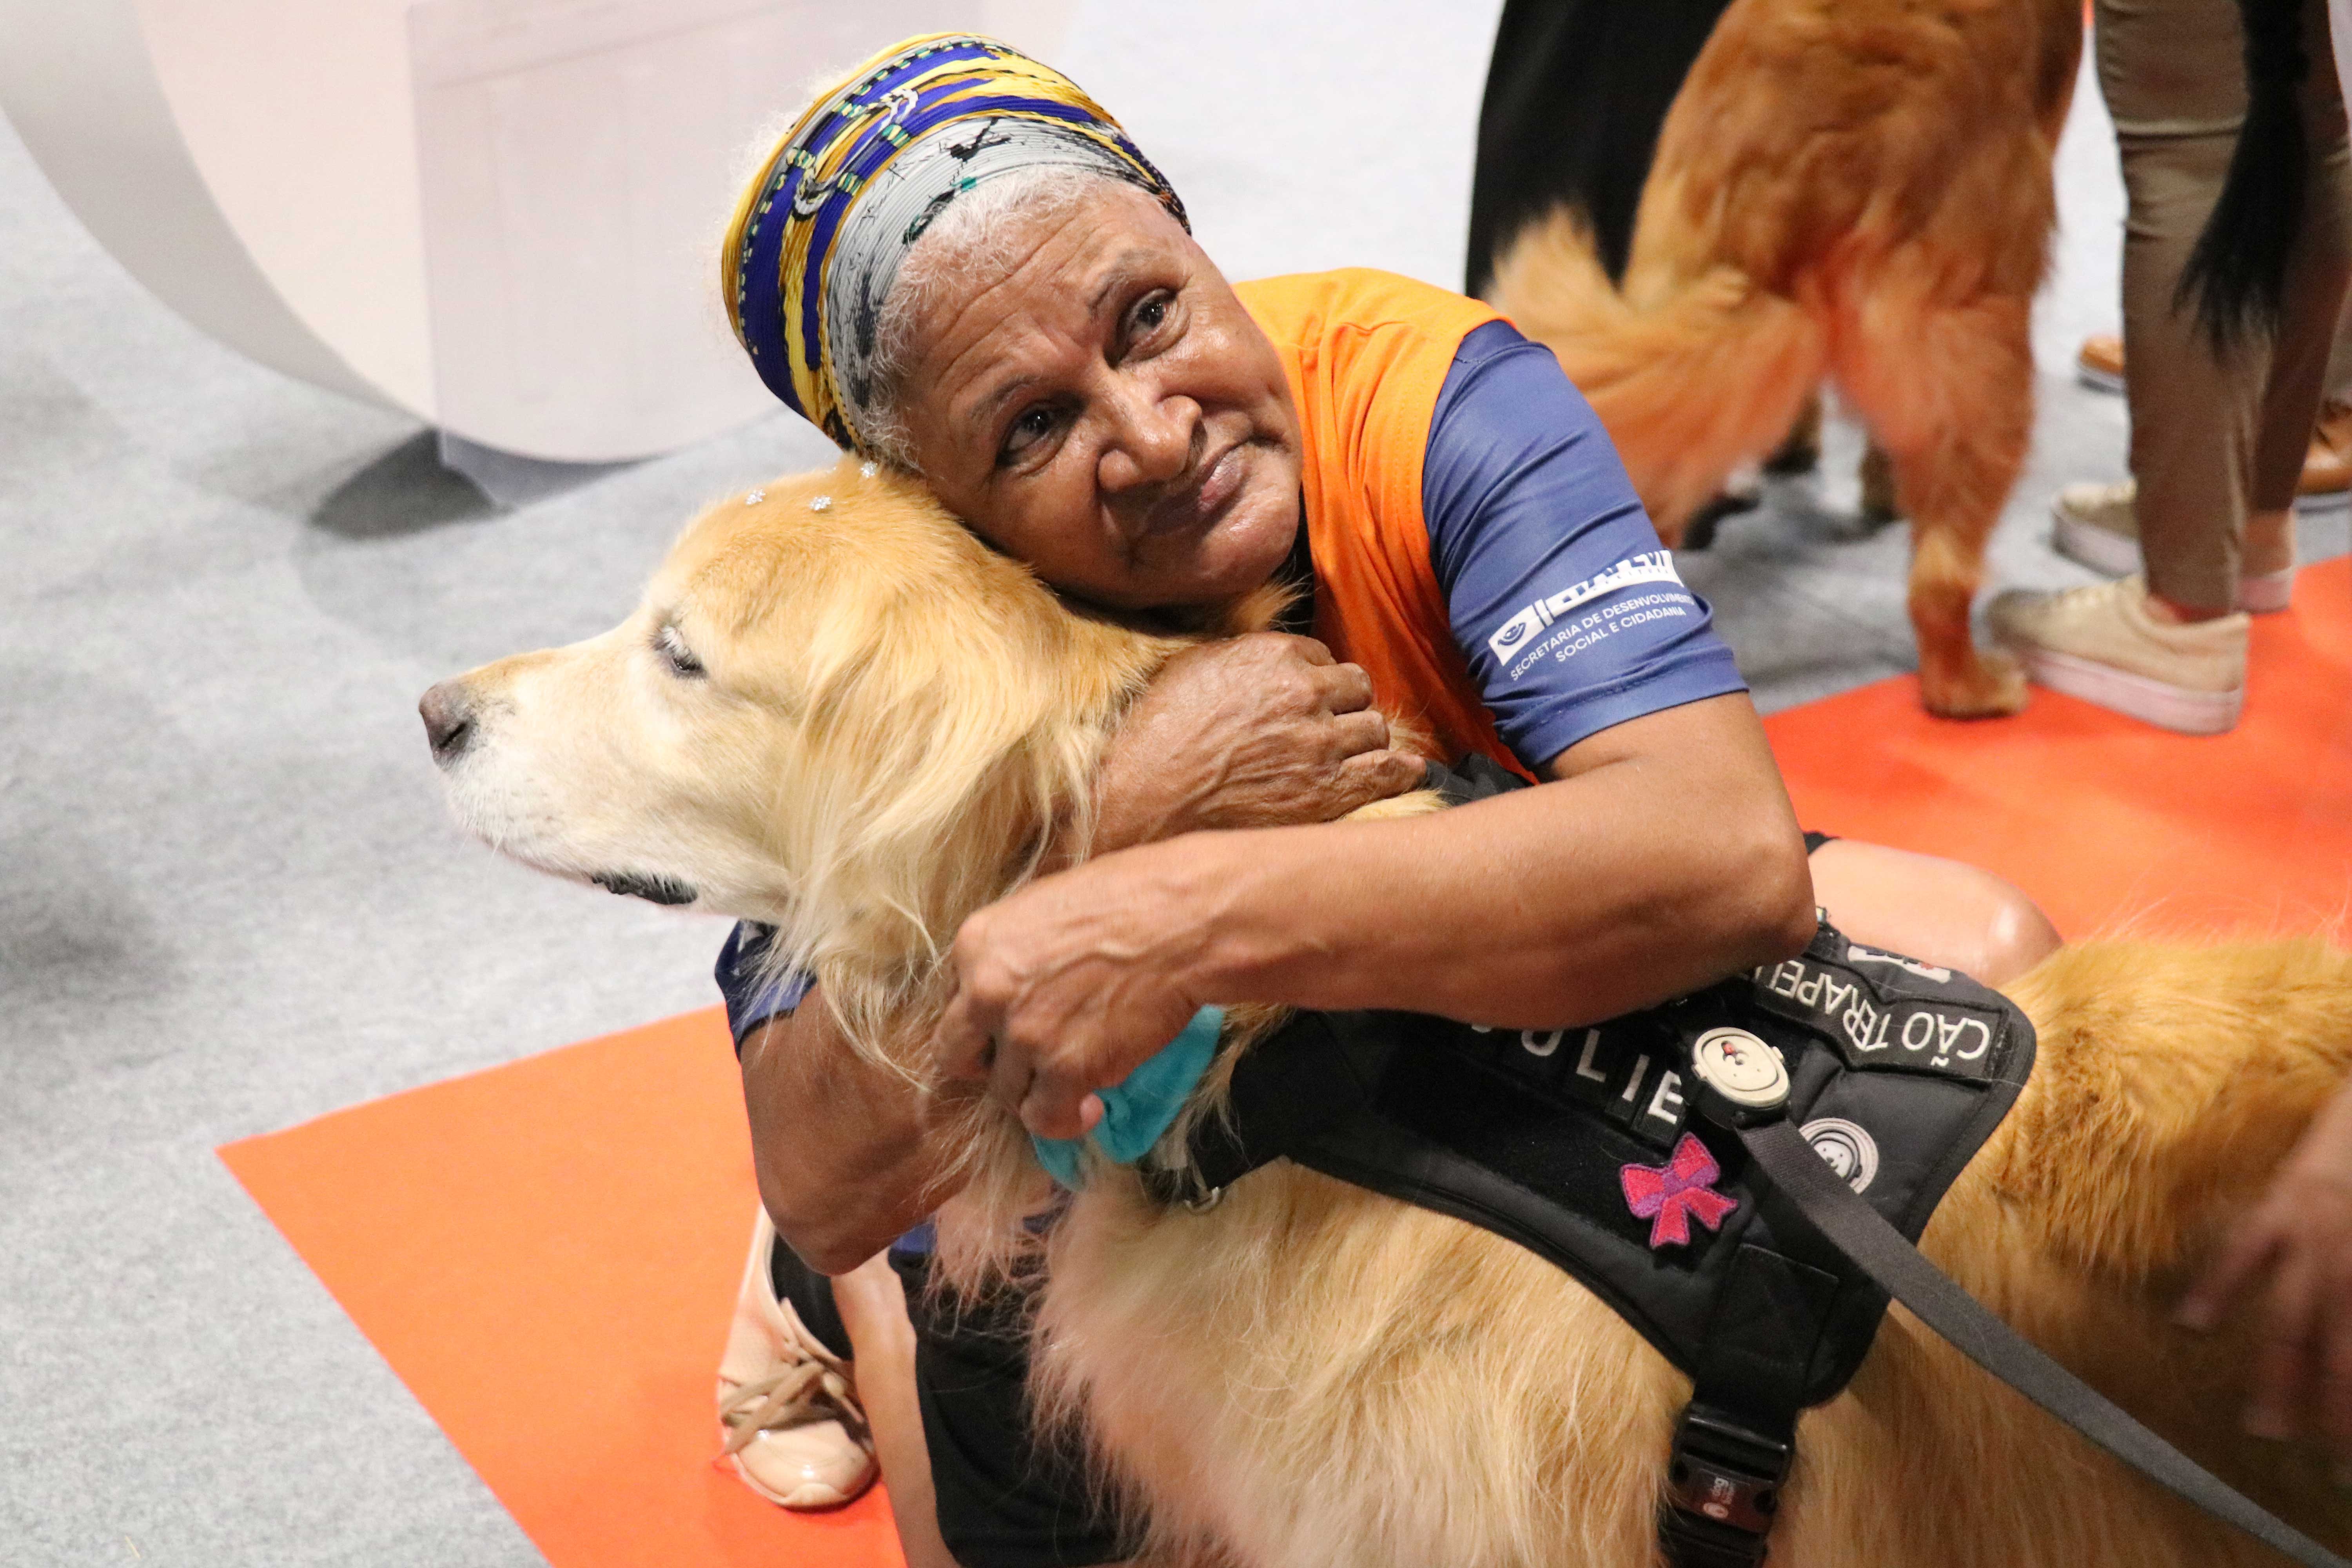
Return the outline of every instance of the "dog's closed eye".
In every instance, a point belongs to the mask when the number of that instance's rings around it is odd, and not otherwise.
[[[704,678],[707,674],[706,668],[688,646],[675,626],[664,625],[654,640],[654,649],[671,674],[680,679],[691,679]]]

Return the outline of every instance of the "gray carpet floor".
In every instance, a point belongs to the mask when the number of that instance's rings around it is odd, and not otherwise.
[[[545,475],[530,504],[501,508],[439,465],[431,432],[261,371],[195,333],[132,285],[64,210],[12,134],[0,130],[0,1563],[509,1565],[538,1554],[210,1152],[218,1142],[709,1002],[717,926],[531,877],[462,840],[446,820],[413,709],[428,682],[498,655],[592,633],[619,617],[680,520],[725,488],[824,460],[824,443],[782,416],[667,458],[592,475]],[[1192,45],[1137,34],[1108,5],[1084,8],[1067,63],[1160,156],[1235,274],[1360,261],[1456,283],[1475,105],[1491,13],[1389,4],[1276,5],[1208,5]],[[1867,533],[1851,523],[1857,436],[1838,426],[1822,478],[1775,483],[1766,505],[1688,563],[1768,708],[1813,698],[1908,667],[1901,531]],[[2083,581],[2046,549],[2046,503],[2060,482],[2121,472],[2124,409],[2073,384],[2067,363],[2081,332],[2113,325],[2119,192],[2096,92],[2085,89],[2063,159],[2064,233],[2037,333],[2043,371],[2038,447],[1992,552],[2001,582]],[[1295,122],[1222,116],[1218,105],[1291,100]],[[2340,523],[2313,542],[2340,552]]]

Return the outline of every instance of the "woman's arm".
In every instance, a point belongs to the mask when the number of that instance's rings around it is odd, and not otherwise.
[[[1424,770],[1416,756],[1389,749],[1387,723],[1370,709],[1370,685],[1358,667],[1338,663],[1312,639],[1264,634],[1193,648],[1172,661],[1126,717],[1101,769],[1096,847],[1101,852],[1201,829],[1328,820],[1418,784]],[[980,1091],[964,1085],[932,1096],[858,1055],[814,990],[796,1009],[746,1032],[740,1056],[760,1192],[779,1234],[807,1264],[826,1273],[846,1273],[927,1215],[954,1191],[934,1135],[956,1109],[951,1096]]]
[[[938,1142],[931,1136],[956,1108],[950,1094],[928,1095],[856,1052],[814,990],[794,1012],[772,1018],[745,1035],[741,1051],[742,1077],[761,1197],[780,1236],[808,1266],[831,1276],[849,1272],[929,1215],[952,1191]]]
[[[1563,1027],[1611,1016],[1801,950],[1815,925],[1802,840],[1748,699],[1733,693],[1620,723],[1572,746],[1545,770],[1557,782],[1423,818],[1196,835],[1108,857],[1037,883],[971,917],[956,941],[959,991],[941,1023],[937,1044],[949,1070],[991,1077],[992,1088],[1041,1136],[1076,1137],[1100,1114],[1091,1092],[1119,1081],[1207,1003],[1263,1002],[1323,1008],[1405,1008],[1508,1027]]]

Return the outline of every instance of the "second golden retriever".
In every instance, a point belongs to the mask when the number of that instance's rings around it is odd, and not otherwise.
[[[1622,291],[1612,287],[1578,222],[1565,214],[1528,229],[1498,264],[1493,298],[1524,331],[1552,347],[1606,426],[1668,545],[1738,464],[1770,453],[1825,378],[1844,393],[1891,463],[1897,506],[1914,528],[1909,595],[1925,705],[1948,717],[2009,714],[2024,705],[2023,676],[2011,658],[1975,648],[1969,625],[1985,547],[2024,460],[2033,416],[2030,314],[2055,222],[2051,162],[2074,85],[2083,28],[2080,0],[1733,0],[1696,62],[1663,127]]]

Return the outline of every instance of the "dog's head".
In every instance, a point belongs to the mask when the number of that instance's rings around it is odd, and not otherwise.
[[[1021,565],[982,546],[915,483],[846,460],[831,471],[785,479],[714,506],[685,530],[634,615],[611,632],[573,646],[513,657],[433,687],[419,706],[457,816],[497,849],[545,871],[654,900],[779,923],[791,956],[832,982],[835,962],[904,984],[929,965],[962,918],[1020,876],[1055,824],[1087,807],[1087,780],[1118,711],[1178,644],[1073,612]]]

